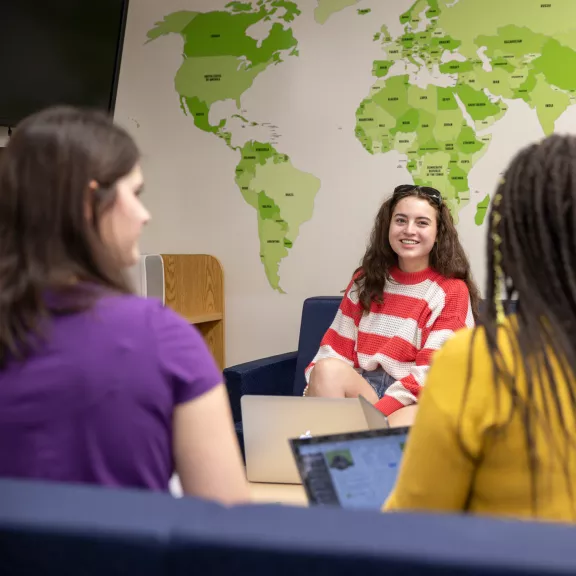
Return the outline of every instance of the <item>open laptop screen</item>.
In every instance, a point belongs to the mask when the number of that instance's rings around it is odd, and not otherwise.
[[[409,428],[391,428],[308,438],[292,439],[290,442],[309,502],[313,505],[329,505],[347,508],[370,509],[380,509],[395,484]]]

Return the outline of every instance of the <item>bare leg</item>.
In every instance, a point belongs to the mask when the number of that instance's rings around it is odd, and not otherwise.
[[[413,425],[416,415],[418,407],[417,404],[414,404],[401,408],[388,416],[388,420],[390,427],[409,427]]]
[[[377,394],[367,381],[361,376],[351,367],[343,361],[335,358],[326,358],[318,361],[312,370],[307,395],[309,396],[343,398],[356,398],[360,395],[364,396],[367,400],[374,404],[379,400]]]

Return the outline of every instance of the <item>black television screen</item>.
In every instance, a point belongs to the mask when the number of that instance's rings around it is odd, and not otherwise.
[[[14,126],[26,116],[45,107],[64,104],[97,108],[113,113],[115,101],[128,4],[128,0],[0,0],[0,126]]]

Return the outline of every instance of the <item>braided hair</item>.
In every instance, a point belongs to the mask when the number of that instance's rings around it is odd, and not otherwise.
[[[499,185],[491,208],[487,241],[487,269],[486,307],[483,314],[483,327],[492,363],[497,399],[502,386],[512,398],[512,413],[520,416],[523,425],[529,466],[532,514],[536,514],[540,464],[538,459],[536,438],[538,430],[545,434],[548,447],[561,464],[569,486],[570,455],[575,448],[573,423],[576,419],[576,383],[574,377],[576,369],[576,137],[552,135],[540,143],[531,145],[520,151],[510,163]],[[514,322],[501,324],[501,311],[502,288],[508,303],[515,297],[519,300]],[[512,366],[506,366],[500,346],[504,335],[514,344]],[[560,447],[553,437],[550,422],[558,422],[566,442]],[[526,389],[521,392],[516,379],[521,369],[525,375]],[[569,395],[569,406],[561,402],[561,390]],[[467,387],[470,383],[472,369],[469,364]]]

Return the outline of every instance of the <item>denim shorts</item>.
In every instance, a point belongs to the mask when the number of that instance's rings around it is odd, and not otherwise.
[[[380,400],[384,395],[389,386],[395,382],[395,379],[382,369],[370,371],[363,370],[360,374],[370,385],[374,390]]]

